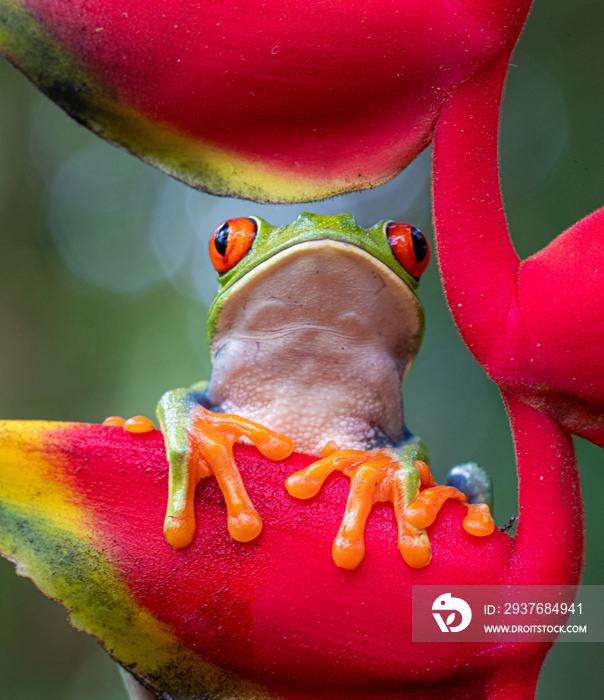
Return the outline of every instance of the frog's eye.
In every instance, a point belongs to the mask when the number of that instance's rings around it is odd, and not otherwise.
[[[219,274],[226,272],[236,265],[249,251],[258,229],[256,220],[252,218],[235,218],[226,221],[216,228],[212,235],[209,245],[209,252],[212,263]]]
[[[385,232],[392,250],[396,258],[406,271],[414,277],[419,278],[425,270],[428,264],[430,257],[430,246],[424,234],[418,229],[405,223],[387,222],[385,225]]]

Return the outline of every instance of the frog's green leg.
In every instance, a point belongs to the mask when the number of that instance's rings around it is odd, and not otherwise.
[[[309,498],[317,494],[326,479],[333,471],[340,471],[352,479],[344,517],[334,542],[332,552],[335,563],[342,568],[353,569],[362,561],[365,549],[364,538],[365,522],[374,503],[380,501],[392,501],[398,526],[398,547],[405,562],[413,568],[421,568],[429,564],[432,554],[430,543],[425,528],[432,524],[446,499],[451,497],[466,504],[466,496],[453,487],[436,485],[428,467],[425,450],[420,440],[413,437],[398,447],[367,451],[348,450],[336,451],[326,447],[323,458],[289,477],[286,482],[286,488],[293,497]],[[494,525],[487,506],[483,504],[469,507],[468,515],[464,521],[464,529],[476,535],[486,535],[493,531]]]
[[[293,450],[293,442],[287,437],[238,416],[213,412],[198,404],[191,390],[180,389],[166,393],[158,405],[157,413],[166,441],[166,451],[170,467],[168,504],[164,527],[165,536],[169,544],[178,549],[186,547],[191,543],[195,530],[194,500],[197,483],[203,478],[214,474],[219,484],[227,507],[229,533],[237,541],[250,541],[258,535],[262,528],[262,522],[247,493],[235,462],[232,446],[241,437],[247,437],[268,459],[279,460],[286,458]]]

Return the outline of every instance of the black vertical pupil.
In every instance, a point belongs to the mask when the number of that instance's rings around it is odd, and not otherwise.
[[[416,262],[421,263],[425,259],[428,254],[428,244],[422,232],[418,229],[412,226],[411,227],[412,241]]]
[[[225,255],[227,247],[230,228],[228,222],[224,222],[216,232],[214,236],[214,244],[217,251],[221,256]]]

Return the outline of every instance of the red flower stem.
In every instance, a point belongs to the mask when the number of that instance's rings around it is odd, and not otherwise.
[[[488,370],[487,360],[491,349],[498,349],[505,331],[505,324],[510,296],[514,294],[516,275],[520,262],[508,234],[498,177],[498,125],[502,90],[509,58],[508,54],[461,86],[444,105],[437,122],[433,148],[434,170],[433,189],[434,215],[439,262],[446,296],[455,320],[464,340],[479,362]]]
[[[461,334],[469,348],[487,372],[496,373],[498,360],[518,339],[506,332],[511,301],[515,301],[517,275],[520,262],[511,242],[506,223],[499,183],[497,141],[501,97],[509,56],[505,55],[495,64],[462,86],[446,103],[439,118],[434,141],[434,209],[437,247],[445,294]],[[517,583],[573,584],[579,582],[584,552],[584,524],[580,482],[571,437],[554,420],[507,393],[504,397],[514,437],[519,483],[520,516],[511,568]]]
[[[511,562],[512,584],[549,584],[572,585],[579,583],[583,565],[584,543],[584,511],[579,473],[571,436],[547,415],[510,396],[503,396],[513,433],[517,464],[519,497],[519,522],[513,545],[513,558]]]

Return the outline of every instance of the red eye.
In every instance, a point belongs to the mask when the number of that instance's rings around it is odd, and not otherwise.
[[[254,240],[257,230],[257,222],[251,218],[235,218],[225,222],[215,229],[209,242],[209,252],[212,263],[219,274],[226,272],[236,265],[248,252]]]
[[[394,255],[407,272],[416,278],[420,277],[427,267],[430,257],[430,247],[426,238],[420,230],[410,225],[403,223],[388,222],[385,226],[385,231]]]

